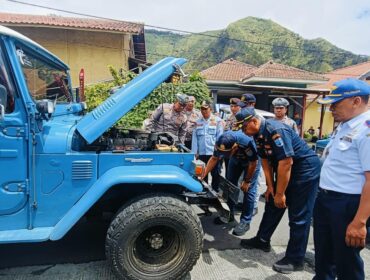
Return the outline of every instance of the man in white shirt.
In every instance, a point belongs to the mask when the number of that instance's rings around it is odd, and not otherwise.
[[[367,230],[366,223],[370,215],[370,112],[367,108],[370,92],[370,85],[363,81],[355,79],[345,79],[334,84],[335,88],[326,98],[317,101],[321,104],[329,104],[335,122],[340,122],[324,152],[325,160],[321,172],[319,193],[316,201],[314,213],[315,272],[316,270],[315,280],[328,279],[365,279],[363,261],[359,253],[364,248]]]

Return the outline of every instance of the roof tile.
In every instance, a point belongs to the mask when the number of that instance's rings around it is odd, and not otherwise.
[[[233,59],[228,59],[201,72],[201,73],[207,80],[230,81],[240,81],[244,77],[255,70],[257,67],[237,61]]]
[[[99,30],[119,32],[126,33],[142,33],[144,25],[139,23],[128,22],[122,21],[108,20],[104,20],[87,18],[77,18],[65,17],[53,15],[34,15],[24,14],[4,13],[0,13],[0,24],[7,25],[39,25],[53,27],[60,27],[93,30]]]
[[[271,78],[299,80],[307,80],[324,81],[328,80],[324,76],[319,74],[307,71],[293,67],[273,62],[274,61],[268,61],[268,62],[260,66],[254,71],[243,78],[243,83],[249,79],[254,77],[263,78]]]
[[[328,80],[328,82],[324,84],[318,85],[311,87],[312,88],[327,89],[331,89],[334,83],[343,79],[350,78],[359,78],[364,75],[370,72],[370,61],[367,61],[362,63],[337,69],[324,75]]]

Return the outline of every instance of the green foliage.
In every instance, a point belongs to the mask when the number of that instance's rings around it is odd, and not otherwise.
[[[200,103],[204,100],[209,98],[209,90],[200,74],[195,72],[189,76],[189,82],[176,84],[170,83],[163,83],[130,111],[120,120],[115,125],[126,128],[141,128],[143,120],[147,118],[149,112],[155,110],[161,103],[172,103],[175,99],[175,93],[183,93],[194,96],[197,101],[196,107],[200,107]],[[111,66],[109,66],[110,73],[112,74],[113,80],[110,82],[100,83],[87,87],[85,92],[87,105],[88,105],[88,111],[92,110],[109,97],[109,92],[114,89],[128,82],[134,78],[135,74],[131,72],[119,72]]]
[[[248,64],[258,66],[272,59],[277,63],[281,63],[306,70],[322,73],[338,68],[359,63],[368,60],[368,57],[359,56],[347,51],[338,48],[322,38],[307,40],[301,37],[297,34],[281,26],[270,20],[261,19],[253,17],[247,17],[231,24],[223,30],[204,32],[204,34],[220,36],[220,38],[195,35],[182,35],[169,32],[164,32],[153,30],[146,30],[145,34],[146,38],[146,46],[148,50],[148,61],[153,62],[158,60],[162,57],[168,55],[188,58],[189,62],[184,69],[192,69],[203,70],[227,59],[232,58]],[[233,38],[243,40],[241,41],[231,41],[224,38]]]

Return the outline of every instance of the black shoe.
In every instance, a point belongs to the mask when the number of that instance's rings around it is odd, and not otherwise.
[[[241,240],[241,245],[243,248],[250,249],[257,249],[261,250],[265,252],[269,252],[271,251],[271,247],[270,242],[264,241],[263,241],[258,237],[256,235],[256,237],[249,239],[245,239]]]
[[[289,260],[288,258],[284,257],[284,258],[276,262],[273,266],[273,270],[277,272],[285,274],[289,274],[295,271],[300,271],[304,270],[304,266],[303,262],[295,263]]]
[[[226,220],[219,218],[221,217],[216,217],[213,222],[215,223],[213,224],[220,225],[224,225],[228,223],[231,223],[235,221],[235,219],[233,215],[230,215],[230,217],[228,221],[224,221]]]
[[[250,224],[249,223],[241,222],[234,228],[232,233],[237,236],[241,236],[245,234],[250,228]]]

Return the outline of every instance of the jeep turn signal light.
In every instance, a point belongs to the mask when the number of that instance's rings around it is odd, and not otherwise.
[[[194,174],[197,177],[201,177],[205,169],[205,163],[199,160],[195,160],[194,162],[193,160]]]

